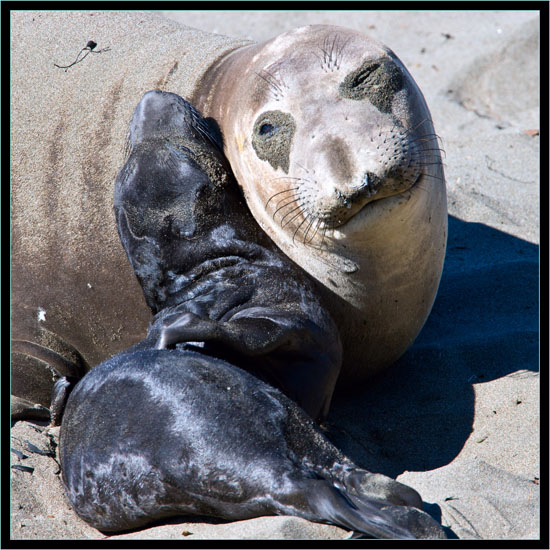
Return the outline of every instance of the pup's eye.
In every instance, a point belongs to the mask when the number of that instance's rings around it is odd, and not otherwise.
[[[260,127],[258,131],[258,134],[262,136],[268,136],[273,134],[277,129],[277,127],[269,123],[263,123]]]

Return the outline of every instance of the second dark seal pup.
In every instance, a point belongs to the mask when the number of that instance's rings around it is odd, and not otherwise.
[[[253,220],[224,159],[219,136],[190,104],[175,94],[159,91],[145,93],[135,111],[129,129],[127,161],[117,176],[115,187],[115,211],[121,240],[155,317],[148,336],[156,339],[158,348],[172,347],[181,343],[194,342],[208,353],[228,360],[277,387],[317,419],[326,415],[341,365],[341,343],[335,323],[320,302],[312,283],[271,242]]]
[[[420,510],[422,502],[416,491],[389,478],[359,469],[326,440],[313,421],[298,406],[276,389],[249,373],[221,360],[188,350],[145,350],[117,355],[89,372],[69,395],[60,432],[60,459],[66,493],[73,509],[84,520],[99,530],[110,532],[138,528],[158,519],[181,514],[201,515],[236,520],[266,515],[294,515],[313,521],[334,524],[380,538],[446,538],[436,521]]]

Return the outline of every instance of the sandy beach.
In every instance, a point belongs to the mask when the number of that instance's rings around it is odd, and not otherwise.
[[[340,395],[334,400],[327,424],[329,439],[363,468],[389,475],[414,488],[424,497],[425,510],[445,526],[450,539],[540,539],[539,494],[539,217],[539,13],[524,11],[463,12],[284,11],[167,11],[153,14],[213,33],[261,41],[298,26],[325,23],[357,29],[389,46],[408,68],[426,98],[443,149],[448,198],[449,229],[446,260],[439,290],[431,315],[415,343],[390,369],[373,379],[369,387],[351,399]],[[195,539],[347,539],[352,534],[346,530],[289,517],[267,517],[233,523],[206,519],[177,518],[136,532],[108,537],[79,520],[64,498],[56,456],[59,429],[47,429],[45,423],[15,422],[12,426],[11,539],[185,539],[186,544]]]

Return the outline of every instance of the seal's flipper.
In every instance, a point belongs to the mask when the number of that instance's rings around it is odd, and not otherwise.
[[[354,468],[346,472],[344,477],[343,482],[347,490],[367,497],[385,501],[400,506],[415,507],[422,511],[423,508],[422,499],[418,492],[412,488],[382,474],[369,472],[360,468]]]
[[[447,535],[440,524],[428,514],[414,507],[409,507],[393,505],[383,507],[382,512],[390,515],[394,523],[409,531],[418,539],[446,539]],[[352,501],[355,499],[352,496]]]
[[[296,514],[311,521],[329,523],[357,531],[379,538],[416,539],[412,531],[405,526],[403,521],[397,522],[392,514],[385,510],[384,501],[377,501],[355,496],[346,491],[338,489],[325,479],[307,479],[295,482],[294,491],[289,495],[289,499],[296,508],[296,502],[302,503]],[[297,495],[302,495],[299,499]]]
[[[11,342],[11,366],[12,372],[11,395],[11,415],[13,420],[31,419],[46,420],[50,419],[50,406],[54,385],[62,376],[77,380],[83,377],[90,367],[77,349],[58,335],[40,326],[39,330],[33,335],[34,341],[18,339]]]
[[[232,319],[228,322],[211,320],[185,310],[180,312],[176,308],[174,313],[167,314],[162,313],[161,327],[156,349],[162,349],[174,346],[175,344],[193,341],[213,341],[230,348],[246,356],[256,357],[288,346],[295,353],[300,352],[300,343],[306,339],[311,331],[288,323],[288,317],[266,309],[264,316],[246,317],[242,311],[240,317]],[[154,319],[152,329],[156,330]],[[269,319],[267,312],[272,313]]]
[[[78,381],[76,378],[61,377],[54,385],[52,392],[52,397],[50,407],[50,419],[51,417],[50,426],[57,426],[61,425],[64,408],[70,393]]]
[[[50,416],[50,412],[46,407],[17,396],[11,394],[11,417],[12,421],[19,420],[45,420],[47,421]]]
[[[308,479],[295,482],[294,490],[290,495],[290,502],[298,509],[296,514],[309,520],[326,523],[330,523],[378,538],[415,539],[447,539],[446,535],[443,529],[431,516],[415,507],[395,505],[385,500],[369,498],[334,486],[330,481],[322,479]],[[297,506],[296,502],[302,502],[301,506]],[[301,494],[302,498],[297,498],[297,494]]]
[[[220,323],[206,318],[203,318],[191,312],[184,312],[169,316],[160,329],[155,348],[157,350],[170,348],[179,343],[196,342],[201,342],[217,338],[220,334],[219,327]]]

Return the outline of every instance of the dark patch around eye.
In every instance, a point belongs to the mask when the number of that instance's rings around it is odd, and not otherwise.
[[[362,100],[367,99],[382,112],[387,113],[391,112],[392,101],[395,94],[403,88],[403,75],[400,69],[390,57],[384,57],[376,60],[367,60],[356,70],[348,74],[339,86],[339,92],[342,97],[355,100]]]
[[[280,111],[266,111],[259,116],[254,125],[252,139],[252,145],[259,159],[267,161],[275,169],[281,167],[285,173],[288,173],[290,161],[289,161],[291,145],[296,126],[294,119],[289,113],[284,113]]]

